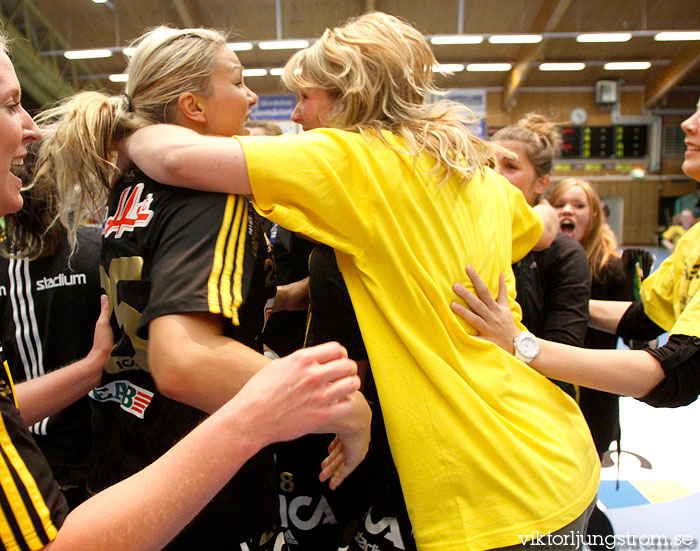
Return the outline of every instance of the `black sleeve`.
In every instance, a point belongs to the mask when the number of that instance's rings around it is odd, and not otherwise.
[[[655,323],[645,314],[642,302],[634,302],[625,312],[619,322],[615,334],[625,339],[632,339],[646,341],[652,340],[666,331]]]
[[[368,359],[367,354],[354,310],[346,285],[337,265],[334,249],[324,245],[317,245],[313,250],[309,259],[309,270],[310,278],[309,283],[310,303],[307,330],[306,347],[336,340],[346,348],[351,359],[359,361]]]
[[[696,400],[700,391],[700,342],[700,338],[683,335],[672,335],[667,344],[658,349],[644,349],[659,361],[666,375],[662,381],[646,396],[639,399],[655,407],[678,407],[690,404]]]
[[[541,337],[551,341],[579,347],[583,345],[589,317],[588,304],[591,292],[589,263],[584,251],[578,243],[568,236],[562,235],[557,237],[545,256],[546,263],[544,272],[546,279],[544,328]]]

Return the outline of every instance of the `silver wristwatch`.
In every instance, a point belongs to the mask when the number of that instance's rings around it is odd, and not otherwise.
[[[538,339],[531,333],[526,331],[522,331],[519,336],[515,338],[513,342],[514,346],[514,353],[515,357],[526,364],[531,362],[540,352],[540,345]]]

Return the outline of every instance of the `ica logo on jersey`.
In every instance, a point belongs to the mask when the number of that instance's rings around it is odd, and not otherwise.
[[[146,227],[155,213],[150,208],[153,197],[153,193],[148,193],[142,202],[141,197],[144,187],[144,183],[140,183],[133,187],[133,192],[131,186],[127,187],[121,194],[115,214],[107,218],[105,222],[104,232],[104,236],[107,237],[111,234],[115,234],[115,238],[120,238],[125,231],[132,231],[138,227]]]

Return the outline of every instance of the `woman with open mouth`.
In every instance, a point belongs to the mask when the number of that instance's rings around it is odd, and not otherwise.
[[[529,364],[544,375],[592,388],[635,397],[655,407],[677,407],[693,403],[700,393],[700,284],[697,267],[700,263],[700,225],[695,225],[681,238],[675,251],[641,285],[641,301],[590,301],[591,325],[626,338],[650,340],[667,330],[670,334],[667,344],[657,349],[629,350],[595,350],[581,349],[541,340],[539,353]],[[513,342],[520,334],[513,321],[503,288],[495,300],[474,270],[468,268],[467,273],[476,291],[476,296],[459,283],[452,287],[469,308],[453,301],[452,309],[477,329],[482,337],[513,353]],[[682,169],[690,178],[700,182],[700,101],[694,113],[680,125],[686,135],[686,151]],[[573,220],[565,225],[576,232],[577,223]]]

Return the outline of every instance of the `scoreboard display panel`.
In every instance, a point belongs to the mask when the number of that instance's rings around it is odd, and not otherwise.
[[[560,126],[559,128],[563,141],[561,155],[561,159],[633,159],[646,158],[648,151],[648,125],[612,125],[610,126]],[[489,127],[487,136],[491,137],[499,128],[494,127]]]

